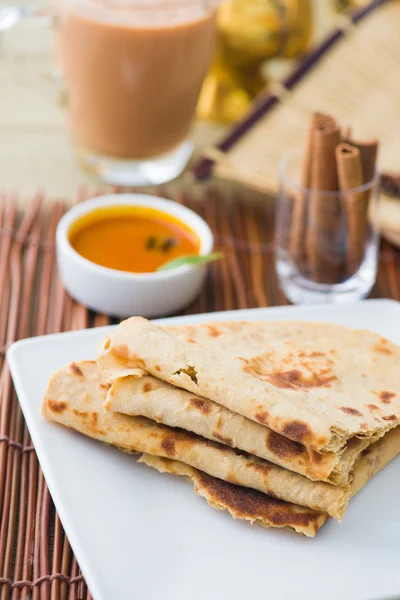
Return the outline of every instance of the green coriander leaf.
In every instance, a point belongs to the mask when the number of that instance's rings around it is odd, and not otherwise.
[[[220,252],[214,252],[207,255],[193,255],[181,256],[177,258],[165,263],[159,267],[158,267],[157,271],[161,271],[173,269],[182,266],[196,266],[220,260],[224,255]]]

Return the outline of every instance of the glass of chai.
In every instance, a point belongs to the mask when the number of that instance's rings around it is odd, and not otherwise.
[[[104,181],[116,185],[145,185],[158,184],[172,179],[181,173],[190,158],[192,146],[189,136],[202,83],[213,57],[216,32],[216,11],[219,0],[56,0],[56,22],[57,58],[64,83],[69,125],[81,163]]]

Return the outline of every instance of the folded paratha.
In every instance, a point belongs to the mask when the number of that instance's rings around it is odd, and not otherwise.
[[[203,437],[244,451],[305,476],[314,481],[328,481],[335,484],[348,483],[350,473],[355,461],[363,450],[370,444],[372,440],[352,438],[341,453],[333,453],[321,454],[307,448],[298,442],[289,439],[260,424],[238,414],[208,399],[203,398],[151,376],[136,377],[128,376],[118,379],[113,383],[106,397],[105,409],[133,416],[143,416],[162,424],[187,430]]]
[[[121,323],[107,338],[98,357],[98,364],[104,377],[111,381],[126,375],[139,376],[150,374],[167,382],[214,401],[228,408],[318,452],[337,452],[354,436],[364,439],[376,439],[400,422],[400,348],[376,334],[324,323],[282,322],[242,323],[217,323],[178,327],[160,327],[140,317],[133,317]]]
[[[127,451],[135,451],[178,460],[210,475],[237,485],[254,489],[281,500],[327,513],[340,521],[342,517],[351,494],[351,486],[334,486],[327,483],[313,482],[304,477],[273,464],[180,430],[161,425],[142,417],[132,417],[105,410],[103,406],[109,386],[102,382],[95,362],[73,363],[57,372],[51,378],[43,401],[42,412],[45,417],[77,430],[89,436],[119,447]],[[393,456],[400,450],[399,443],[394,449],[390,444],[385,456],[391,452]],[[380,456],[375,458],[375,467],[378,470],[384,465]],[[354,473],[358,467],[356,462]]]
[[[211,507],[221,510],[227,510],[233,518],[246,520],[252,523],[256,523],[266,528],[273,527],[289,529],[309,537],[313,537],[329,518],[327,514],[272,498],[263,493],[247,488],[231,484],[220,479],[215,478],[188,465],[178,461],[147,454],[143,454],[138,462],[142,462],[149,466],[154,468],[163,473],[169,473],[187,477],[192,483],[197,494],[205,498]]]

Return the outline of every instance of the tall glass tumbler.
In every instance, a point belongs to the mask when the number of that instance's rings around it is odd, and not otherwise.
[[[57,55],[64,83],[69,127],[82,163],[97,173],[105,182],[124,185],[158,184],[176,177],[184,168],[192,152],[190,132],[202,83],[213,58],[216,33],[216,11],[219,0],[55,0]]]
[[[376,226],[377,219],[369,218],[378,210],[379,196],[379,176],[376,171],[372,180],[361,186],[344,191],[328,191],[308,189],[300,185],[303,160],[301,153],[294,153],[280,163],[280,189],[277,202],[276,229],[276,266],[280,287],[290,301],[297,304],[316,303],[342,303],[360,300],[368,295],[376,280],[379,236]]]

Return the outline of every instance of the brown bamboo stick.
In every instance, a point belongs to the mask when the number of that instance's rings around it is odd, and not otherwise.
[[[19,338],[25,337],[28,333],[28,329],[30,313],[32,293],[38,260],[38,255],[40,236],[40,214],[36,214],[36,220],[33,225],[26,251],[25,266],[23,280],[23,287],[18,335]],[[21,461],[21,471],[20,480],[17,482],[22,488],[19,495],[19,518],[18,525],[16,529],[17,537],[17,546],[14,571],[14,579],[17,580],[24,577],[23,570],[24,546],[24,539],[32,533],[27,529],[29,525],[27,517],[27,507],[26,496],[24,492],[26,487],[28,487],[29,467],[29,462],[30,458],[29,453],[25,452],[18,457]],[[18,420],[20,433],[14,439],[23,441],[23,448],[27,446],[26,442],[29,438],[25,429],[24,434],[24,422],[16,397],[13,404],[18,412],[17,416]],[[20,590],[14,589],[12,598],[13,600],[21,595],[25,596],[28,590],[24,589]]]
[[[78,600],[78,594],[77,596],[78,586],[78,581],[76,581],[79,576],[79,568],[75,557],[73,554],[71,565],[70,575],[71,579],[72,580],[70,584],[69,595],[69,600]]]
[[[269,306],[268,298],[264,282],[264,276],[265,272],[264,259],[261,249],[264,240],[260,230],[260,221],[257,217],[261,207],[254,202],[250,204],[245,204],[242,200],[242,213],[246,229],[246,240],[248,241],[249,247],[247,251],[250,261],[251,288],[253,293],[255,306],[260,307]]]
[[[6,343],[9,344],[17,339],[19,316],[20,297],[22,286],[22,253],[23,245],[40,207],[40,197],[35,197],[29,205],[25,214],[16,232],[16,239],[12,246],[10,254],[11,294],[8,323],[7,328]],[[1,405],[0,436],[7,436],[7,432],[11,408],[11,389],[12,391],[11,379],[6,365],[3,367],[2,376],[5,380],[5,388],[3,388],[2,400]],[[5,458],[7,450],[6,446],[3,442],[0,446],[0,473],[3,472]],[[2,491],[2,479],[0,476],[0,511],[1,513]],[[10,215],[14,213],[14,205],[10,211]],[[15,198],[12,199],[13,205],[15,204]]]
[[[51,503],[50,493],[49,493],[46,482],[44,480],[40,516],[41,524],[39,534],[39,546],[40,574],[41,577],[46,577],[50,571],[49,548],[50,515]],[[50,584],[48,580],[44,579],[40,586],[40,596],[41,600],[48,600],[50,588]]]
[[[11,290],[10,284],[11,284],[9,269],[9,257],[12,240],[12,234],[14,227],[17,211],[15,194],[7,197],[2,193],[0,197],[1,205],[1,210],[2,220],[1,225],[2,229],[0,235],[0,280],[1,292],[0,315],[0,342],[1,346],[5,351],[9,302]],[[2,368],[5,358],[4,352],[0,356],[0,368]]]
[[[62,560],[63,542],[64,534],[62,526],[59,518],[56,512],[55,515],[55,524],[54,528],[53,549],[53,553],[51,569],[52,574],[58,574],[62,572]],[[58,579],[54,579],[51,583],[50,600],[59,600],[60,596],[61,585],[61,581]]]
[[[7,488],[7,495],[9,499],[8,506],[4,511],[7,516],[3,515],[3,520],[0,535],[0,543],[2,546],[3,540],[3,526],[4,524],[5,538],[4,544],[5,550],[2,572],[6,578],[10,578],[12,573],[12,565],[15,546],[17,516],[17,512],[19,488],[19,483],[21,456],[19,448],[10,446],[8,454],[8,461],[10,468],[11,479]],[[18,442],[18,416],[15,411],[12,411],[10,423],[10,435],[14,440]]]
[[[48,316],[52,277],[52,272],[54,260],[54,251],[50,250],[54,242],[55,231],[58,221],[58,210],[57,205],[53,204],[50,208],[46,221],[46,233],[44,239],[44,246],[45,250],[42,254],[42,266],[39,296],[40,303],[37,318],[37,335],[42,335],[49,331],[48,322]]]
[[[27,506],[27,518],[24,549],[24,555],[22,577],[25,581],[30,579],[32,571],[32,549],[34,541],[35,523],[35,508],[37,496],[38,474],[39,467],[36,455],[34,452],[29,452],[29,469],[28,473],[29,481],[28,487],[29,487]],[[28,594],[28,590],[26,589],[26,594]]]
[[[44,576],[50,573],[59,576],[62,561],[63,537],[63,532],[56,513],[52,508],[52,501],[46,484],[44,485],[41,518],[41,546],[40,551],[41,571]],[[50,279],[51,301],[48,306],[48,313],[45,322],[46,332],[56,333],[62,330],[62,312],[64,295],[55,264],[54,257],[55,251],[54,246],[55,234],[58,222],[65,209],[63,202],[58,201],[53,203],[48,221],[49,235],[44,246],[43,251],[52,255],[52,260],[48,260],[46,266],[50,273],[50,277],[45,279],[46,285]],[[41,585],[41,596],[43,600],[48,598],[50,593],[51,600],[60,600],[61,580],[55,577],[52,582],[44,581]],[[49,535],[52,521],[55,534],[53,541],[53,552],[60,555],[59,567],[55,568],[54,555],[51,568],[50,568],[49,545]]]
[[[43,246],[43,253],[51,252],[53,255],[51,274],[50,294],[51,300],[50,320],[48,326],[48,332],[57,333],[63,331],[62,327],[64,304],[64,290],[54,261],[55,253],[55,232],[59,221],[65,211],[65,203],[62,201],[55,201],[53,204],[53,218],[54,222],[53,239],[49,244],[45,243]]]
[[[390,245],[387,258],[386,265],[388,276],[388,280],[390,292],[390,296],[396,300],[400,300],[400,265],[399,254],[396,250],[394,246]]]
[[[67,537],[64,532],[63,548],[62,551],[61,569],[61,573],[67,575],[69,572],[69,567],[72,555],[72,551]],[[68,592],[69,587],[66,581],[62,581],[60,591],[60,600],[67,600]]]
[[[40,300],[37,307],[35,335],[41,335],[51,330],[52,314],[52,306],[49,302],[54,261],[54,238],[59,215],[59,208],[57,204],[53,204],[50,208],[49,213],[44,225],[46,233],[42,250],[42,256],[40,277],[38,289],[38,296]],[[37,494],[36,498],[34,528],[33,569],[33,578],[46,577],[49,571],[48,559],[42,547],[47,544],[48,525],[46,521],[48,508],[47,501],[47,490],[42,472],[38,469]],[[35,586],[32,595],[33,600],[38,600],[48,596],[49,586],[48,581],[43,581],[40,586]]]
[[[227,255],[228,266],[231,274],[237,309],[248,308],[248,286],[246,280],[246,273],[249,267],[245,262],[245,258],[238,249],[236,244],[230,245],[230,251]],[[227,238],[243,240],[242,224],[237,209],[236,211],[238,197],[236,193],[232,200],[232,216],[222,205],[221,200],[218,204],[218,209],[221,215],[221,231],[223,236]]]
[[[207,200],[212,212],[214,221],[214,230],[222,234],[218,237],[222,240],[217,248],[217,250],[223,251],[224,257],[219,263],[219,267],[223,283],[223,303],[222,310],[231,310],[235,307],[233,283],[229,269],[229,263],[225,256],[226,247],[231,248],[233,245],[232,233],[226,240],[222,232],[225,231],[221,226],[221,214],[219,211],[219,221],[217,217],[217,205],[218,199],[215,195],[211,198],[207,196],[206,201],[206,207],[207,205]],[[229,218],[229,211],[226,215],[222,215],[222,219],[226,219],[226,227],[230,229]]]
[[[185,307],[183,311],[184,314],[192,314],[193,312],[200,313],[206,312],[208,307],[207,300],[207,281],[205,285],[199,295],[190,306]],[[191,196],[183,190],[178,194],[178,192],[176,196],[182,203],[182,204],[190,208],[196,208],[190,205]],[[203,212],[202,216],[207,219],[206,212],[207,208],[206,207],[207,201],[205,195],[202,208]],[[208,273],[207,280],[209,276]]]
[[[17,211],[17,204],[15,195],[13,194],[6,199],[2,193],[1,200],[3,209],[2,212],[4,214],[2,222],[1,242],[0,249],[0,282],[4,281],[5,274],[8,269],[9,256],[16,217]]]
[[[20,446],[22,439],[22,416],[16,400],[7,366],[4,367],[2,375],[2,383],[3,399],[1,407],[1,422],[0,433],[4,437],[14,442],[7,447],[2,443],[0,464],[3,471],[7,460],[6,471],[6,478],[2,477],[1,483],[5,485],[2,495],[2,503],[0,537],[0,569],[4,577],[10,578],[14,551],[14,544],[16,532],[15,528],[18,502],[20,465],[21,461]],[[41,201],[41,197],[37,196],[30,202],[17,230],[14,242],[12,243],[10,255],[11,285],[10,312],[7,331],[7,340],[8,344],[24,334],[23,328],[26,326],[29,303],[25,306],[20,306],[21,300],[31,293],[33,283],[32,268],[32,261],[28,260],[24,267],[22,263],[23,248],[30,230],[37,219]],[[32,246],[28,255],[32,257]],[[9,231],[10,237],[13,232]]]
[[[33,552],[31,557],[32,563],[32,577],[34,581],[38,580],[42,573],[41,574],[40,550],[41,510],[43,495],[45,484],[44,477],[42,472],[39,468],[38,473],[38,479],[35,512],[35,520],[34,537]],[[35,586],[32,591],[32,600],[39,600],[40,596],[40,590],[39,586]]]
[[[24,452],[21,459],[21,468],[19,496],[19,516],[17,528],[17,536],[18,534],[14,571],[14,581],[22,580],[24,579],[23,570],[23,564],[24,550],[27,531],[27,509],[28,511],[27,497],[29,494],[29,453]],[[22,595],[22,590],[18,589],[14,589],[12,592],[12,600],[18,600]],[[24,434],[23,446],[25,446],[26,436],[26,430]]]
[[[225,274],[227,267],[227,262],[225,257],[221,260],[209,266],[209,275],[215,294],[215,310],[219,311],[224,309],[227,301],[232,306],[232,290],[227,284],[227,280]],[[215,190],[209,186],[204,195],[204,216],[214,233],[218,230],[216,201]],[[225,249],[217,240],[215,247],[215,251],[221,251],[225,254]],[[187,311],[191,311],[192,307],[188,307]]]

